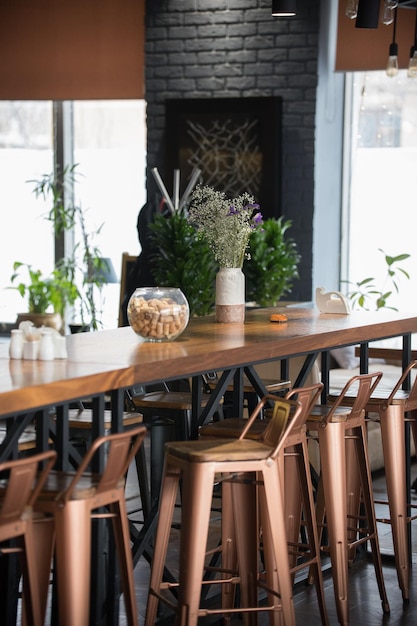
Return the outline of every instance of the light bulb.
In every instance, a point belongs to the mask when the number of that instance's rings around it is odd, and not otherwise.
[[[390,25],[394,20],[394,11],[397,7],[398,6],[398,2],[394,0],[384,0],[384,4],[382,17],[381,19],[382,23],[386,25]]]
[[[417,50],[413,47],[411,52],[410,57],[407,74],[409,78],[417,78]]]
[[[398,65],[398,45],[395,43],[391,43],[389,50],[389,56],[387,65],[386,69],[386,73],[388,77],[394,77],[397,75],[399,70]]]
[[[399,70],[398,65],[398,60],[397,56],[389,56],[388,62],[387,64],[386,73],[388,77],[394,77],[398,74]]]
[[[346,9],[346,16],[351,19],[355,19],[357,17],[358,1],[359,0],[347,0]]]

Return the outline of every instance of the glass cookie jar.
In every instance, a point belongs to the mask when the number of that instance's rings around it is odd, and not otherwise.
[[[127,309],[128,321],[134,332],[146,341],[157,342],[171,341],[177,338],[187,326],[189,318],[189,305],[183,293],[179,288],[159,287],[143,287],[135,290],[129,301]]]

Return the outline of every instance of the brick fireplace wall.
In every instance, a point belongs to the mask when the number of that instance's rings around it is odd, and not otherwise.
[[[295,18],[272,18],[271,13],[271,0],[146,0],[146,73],[145,98],[147,102],[147,183],[148,195],[153,193],[155,186],[150,170],[156,166],[164,177],[165,123],[165,100],[175,98],[207,98],[280,96],[282,100],[281,197],[281,213],[293,223],[289,233],[295,240],[302,258],[300,265],[300,279],[295,282],[290,299],[310,300],[312,296],[312,237],[314,202],[314,164],[319,14],[319,0],[298,3],[298,12]]]

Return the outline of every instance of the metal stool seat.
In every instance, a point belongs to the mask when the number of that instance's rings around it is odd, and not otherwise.
[[[224,571],[222,562],[220,578],[208,582],[224,585],[229,590],[239,582],[242,602],[239,608],[222,607],[214,610],[217,614],[238,612],[244,615],[247,623],[254,623],[256,612],[261,610],[270,612],[272,623],[294,625],[295,621],[284,512],[284,453],[288,447],[296,446],[300,469],[308,465],[304,424],[307,414],[301,404],[267,395],[260,403],[247,422],[247,428],[235,439],[215,439],[168,443],[166,447],[165,464],[160,502],[160,509],[151,574],[145,626],[154,626],[159,601],[168,602],[164,590],[174,587],[178,594],[178,603],[167,602],[176,611],[176,624],[195,626],[199,616],[212,614],[212,608],[199,607],[214,482],[219,479],[230,487],[231,502],[238,567],[238,572]],[[182,482],[182,506],[179,583],[163,583],[163,575],[174,507],[180,482]],[[314,506],[311,483],[304,481],[303,489],[307,523],[312,540],[306,555],[308,562],[314,564],[317,576],[321,577],[316,525],[312,521]],[[273,416],[261,440],[246,439],[246,432],[266,403],[273,400],[275,408]],[[258,526],[255,502],[258,494],[265,563],[265,582],[258,573]],[[259,606],[257,598],[257,584],[266,584],[267,606]]]
[[[417,367],[417,361],[411,361],[392,390],[381,384],[372,394],[365,406],[366,412],[376,413],[377,417],[372,421],[378,421],[380,425],[385,469],[385,475],[387,491],[387,502],[381,502],[388,505],[390,513],[390,519],[379,520],[391,525],[395,561],[399,585],[404,602],[409,600],[409,585],[411,556],[409,548],[408,531],[408,525],[416,516],[409,516],[409,508],[410,504],[407,500],[406,453],[406,443],[405,431],[407,422],[411,424],[414,442],[417,450],[417,376],[410,391],[406,391],[401,388],[413,369]],[[355,393],[345,396],[344,404],[353,404]],[[333,391],[329,396],[329,401],[333,402],[336,397]]]
[[[378,587],[384,613],[389,613],[389,606],[384,582],[373,498],[372,481],[368,458],[365,419],[365,407],[381,378],[383,373],[379,373],[356,376],[350,379],[332,405],[322,407],[307,420],[307,429],[318,434],[321,468],[319,488],[317,499],[317,520],[321,528],[326,518],[336,606],[339,623],[346,626],[349,622],[348,557],[354,547],[365,542],[370,542]],[[366,526],[358,526],[359,502],[352,495],[362,493]],[[355,397],[350,407],[347,401],[347,395],[355,389]]]

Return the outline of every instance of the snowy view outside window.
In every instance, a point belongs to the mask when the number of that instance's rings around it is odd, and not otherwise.
[[[124,250],[134,255],[139,253],[136,225],[137,215],[145,200],[146,126],[144,101],[80,101],[73,103],[74,162],[78,163],[79,181],[76,190],[76,202],[80,203],[86,215],[87,227],[92,230],[103,224],[97,244],[104,257],[111,257],[116,273],[120,277],[121,257]],[[34,185],[26,181],[35,180],[53,171],[53,125],[52,102],[40,102],[2,101],[0,105],[0,200],[4,225],[0,231],[1,260],[0,267],[0,322],[15,322],[17,313],[27,310],[27,305],[17,292],[8,289],[14,261],[21,261],[47,273],[54,267],[54,246],[51,225],[42,218],[49,208],[32,193]],[[119,283],[103,287],[103,325],[108,328],[117,326],[119,294]]]
[[[417,223],[417,80],[408,78],[405,71],[401,71],[397,77],[390,78],[383,72],[356,73],[352,75],[352,91],[351,118],[347,134],[350,138],[351,160],[347,176],[346,211],[342,236],[344,260],[341,278],[356,282],[367,277],[375,277],[378,288],[382,289],[386,270],[383,254],[377,250],[382,249],[392,257],[406,252],[412,256],[401,264],[410,275],[411,280],[401,279],[399,295],[393,295],[388,304],[402,311],[416,312],[417,306],[417,248],[415,234]],[[349,288],[342,282],[343,292]]]

